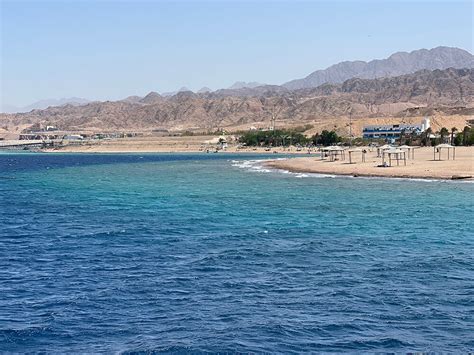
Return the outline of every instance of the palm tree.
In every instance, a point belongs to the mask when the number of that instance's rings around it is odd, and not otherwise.
[[[413,130],[410,135],[410,144],[407,145],[411,145],[415,143],[412,142],[415,142],[417,139],[418,134],[417,133],[415,130]]]
[[[401,146],[403,142],[404,137],[405,139],[406,130],[407,129],[403,128],[400,133],[400,137],[399,144]]]
[[[430,136],[432,132],[432,130],[431,128],[427,128],[423,133],[423,139],[425,146],[430,146],[431,141],[430,140]]]
[[[456,127],[452,127],[451,130],[451,140],[450,142],[453,146],[454,140],[454,133],[458,131]]]
[[[449,133],[448,129],[444,127],[442,127],[439,133],[441,138],[441,142],[444,143],[444,139]]]
[[[469,126],[465,126],[463,130],[463,145],[465,145],[466,146],[468,142],[468,134],[470,130],[470,127]]]

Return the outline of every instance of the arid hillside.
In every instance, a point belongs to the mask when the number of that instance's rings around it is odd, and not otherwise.
[[[273,117],[281,125],[293,125],[308,122],[345,122],[350,115],[356,120],[360,118],[406,118],[427,115],[468,117],[474,113],[474,69],[450,69],[445,70],[423,71],[391,78],[375,79],[350,79],[341,84],[324,84],[316,88],[291,91],[279,86],[265,86],[196,94],[189,91],[166,97],[151,93],[143,98],[135,97],[113,102],[93,102],[80,106],[69,105],[16,114],[0,114],[0,126],[3,132],[23,129],[35,124],[53,125],[63,130],[132,130],[149,131],[157,129],[178,130],[214,130],[220,128],[249,127],[255,124],[268,125]]]

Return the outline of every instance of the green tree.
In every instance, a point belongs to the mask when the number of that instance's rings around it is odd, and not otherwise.
[[[414,130],[410,133],[408,141],[405,143],[408,145],[413,145],[414,143],[417,139],[417,132]]]
[[[295,132],[294,130],[285,130],[281,130],[265,131],[251,131],[243,132],[240,137],[239,140],[240,143],[244,143],[249,146],[285,146],[298,144],[301,145],[306,145],[309,141],[307,137],[303,134],[299,132]]]
[[[451,144],[454,144],[454,133],[458,131],[456,127],[452,127],[451,130],[451,141],[450,139]]]
[[[444,143],[444,139],[449,133],[448,129],[444,127],[443,126],[439,132],[441,140],[441,143]]]
[[[469,128],[469,131],[467,137],[467,141],[466,145],[470,146],[473,145],[474,145],[474,128]]]
[[[468,140],[469,136],[470,128],[469,126],[465,126],[463,130],[463,138],[462,142],[463,142],[462,144],[466,146],[468,145]]]
[[[401,130],[399,140],[399,144],[400,146],[403,145],[405,139],[406,142],[406,136],[405,138],[406,133],[406,129],[405,128]]]
[[[337,134],[335,131],[330,131],[324,130],[319,134],[315,134],[312,138],[313,143],[316,145],[321,145],[328,146],[337,143],[341,141],[341,139]]]
[[[429,146],[431,141],[430,142],[430,138],[429,138],[432,133],[432,129],[430,128],[428,128],[423,132],[422,137],[422,144],[425,146]]]
[[[312,140],[313,145],[317,145],[320,143],[318,143],[320,138],[320,134],[318,133],[317,133],[311,137],[311,142]]]
[[[452,143],[456,146],[459,146],[463,144],[463,136],[460,134],[458,134],[454,139],[454,143]]]

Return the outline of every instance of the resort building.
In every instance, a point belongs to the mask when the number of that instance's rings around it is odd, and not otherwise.
[[[400,137],[402,133],[409,134],[414,134],[418,135],[427,130],[430,126],[430,118],[425,117],[420,125],[406,124],[380,125],[368,125],[363,127],[363,138],[372,139],[396,139]]]

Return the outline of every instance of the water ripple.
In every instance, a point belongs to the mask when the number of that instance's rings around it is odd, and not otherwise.
[[[0,352],[154,353],[249,352],[295,353],[310,352],[466,352],[474,350],[474,250],[472,193],[474,185],[375,179],[295,179],[295,175],[260,170],[257,158],[220,155],[87,155],[14,155],[0,156],[4,177],[0,182],[0,250]]]

